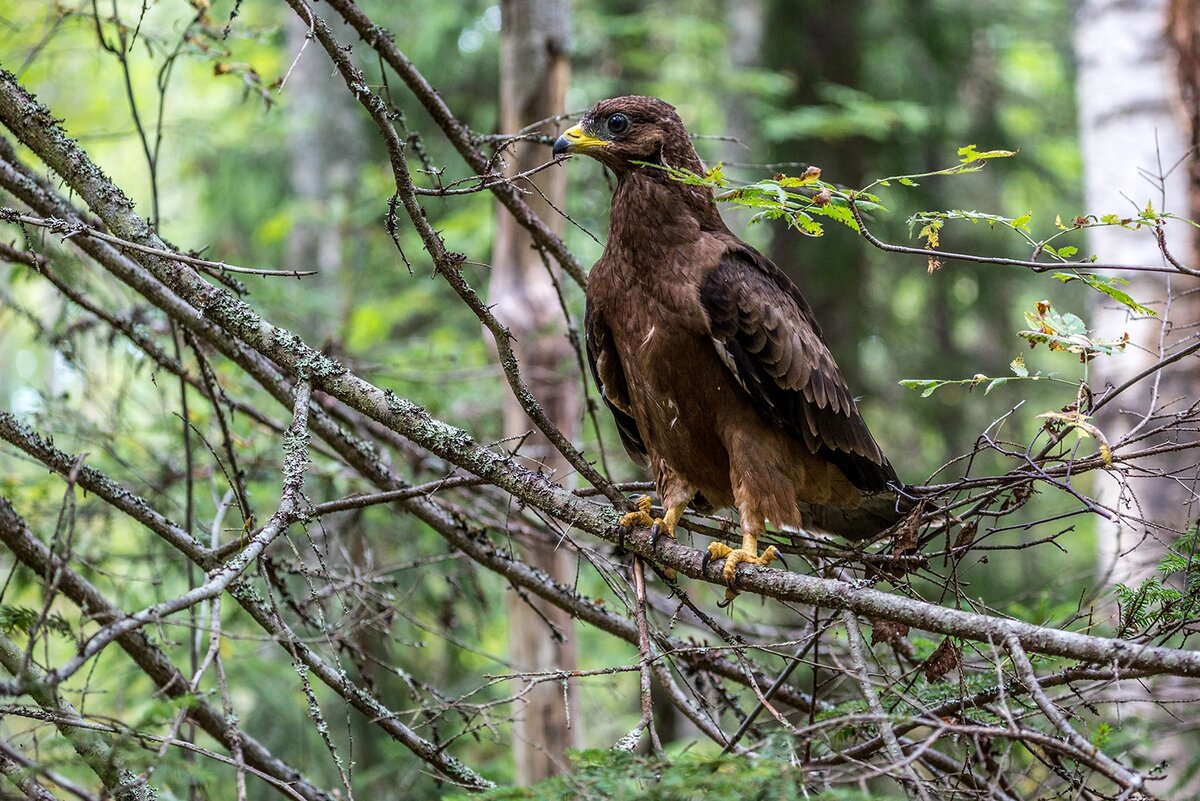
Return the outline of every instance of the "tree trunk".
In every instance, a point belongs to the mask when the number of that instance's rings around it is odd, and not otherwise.
[[[1185,216],[1197,214],[1189,202],[1188,169],[1171,169],[1180,158],[1188,157],[1192,139],[1181,107],[1171,48],[1166,34],[1167,0],[1131,3],[1091,0],[1083,4],[1078,31],[1080,125],[1084,162],[1086,207],[1093,214],[1137,215],[1128,197],[1143,207],[1149,199],[1156,208]],[[1100,574],[1110,583],[1135,583],[1148,574],[1166,546],[1194,519],[1194,496],[1186,482],[1127,478],[1112,470],[1115,480],[1104,481],[1100,499],[1123,512],[1121,519],[1100,533]],[[1130,295],[1154,307],[1159,316],[1134,318],[1125,307],[1098,300],[1091,322],[1102,336],[1115,337],[1127,331],[1132,341],[1123,354],[1094,362],[1092,381],[1095,388],[1119,384],[1158,361],[1162,353],[1196,332],[1190,323],[1200,317],[1196,280],[1186,276],[1143,273],[1131,277]],[[1157,385],[1148,381],[1129,391],[1098,422],[1111,443],[1117,441],[1150,413],[1179,413],[1197,394],[1197,360],[1187,359],[1163,371]],[[1089,248],[1105,262],[1160,265],[1164,263],[1154,237],[1113,226],[1089,230]],[[1166,226],[1167,243],[1175,255],[1194,262],[1195,246],[1190,227],[1176,223]],[[1187,454],[1163,457],[1157,467],[1180,470],[1192,461]]]
[[[868,11],[862,0],[848,0],[835,4],[811,2],[798,4],[791,0],[774,0],[768,8],[762,49],[764,66],[797,77],[784,102],[789,109],[824,103],[817,89],[822,83],[860,87],[864,39],[858,22]],[[859,374],[859,321],[868,305],[865,252],[861,243],[851,237],[827,236],[813,239],[779,227],[773,234],[767,255],[796,282],[813,308],[827,310],[820,317],[821,330],[853,387],[867,386]],[[810,161],[822,169],[826,177],[851,187],[864,184],[863,141],[853,137],[826,139],[803,138],[773,141],[767,161]],[[803,13],[804,24],[796,28],[796,14]]]
[[[348,220],[347,211],[353,207],[358,167],[363,162],[365,148],[359,108],[318,47],[304,47],[310,29],[297,15],[291,15],[285,26],[290,52],[304,52],[290,72],[286,86],[288,125],[289,183],[299,208],[287,242],[287,267],[318,270],[309,291],[331,299],[308,321],[307,336],[319,342],[339,337],[353,300],[350,277],[345,274],[349,246],[344,235]],[[340,19],[330,22],[339,38],[348,42],[358,38]]]
[[[1157,210],[1197,218],[1195,171],[1197,69],[1195,65],[1197,17],[1192,0],[1146,0],[1138,4],[1113,0],[1088,0],[1082,4],[1077,32],[1079,110],[1087,212],[1131,216],[1149,200]],[[1131,477],[1119,470],[1106,471],[1097,492],[1100,501],[1121,515],[1111,523],[1101,522],[1098,533],[1098,569],[1103,583],[1135,586],[1153,573],[1166,548],[1196,519],[1196,468],[1194,454],[1164,455],[1145,467],[1174,474],[1179,480]],[[1091,323],[1104,338],[1128,332],[1132,340],[1122,355],[1095,360],[1091,382],[1096,391],[1121,384],[1195,336],[1195,321],[1200,318],[1200,282],[1185,275],[1131,274],[1130,295],[1157,310],[1159,316],[1135,318],[1124,307],[1096,300]],[[1197,360],[1189,357],[1163,370],[1156,381],[1143,381],[1108,407],[1096,422],[1112,444],[1137,428],[1155,425],[1151,415],[1169,415],[1184,411],[1200,393]],[[1196,754],[1196,740],[1172,724],[1173,714],[1157,704],[1149,707],[1141,723],[1162,734],[1141,753],[1151,764],[1166,759],[1171,778],[1185,777]],[[1110,227],[1089,230],[1088,248],[1105,262],[1158,265],[1165,261],[1152,235]],[[1178,681],[1158,680],[1148,689],[1126,683],[1120,691],[1127,702],[1167,701],[1187,691]],[[1177,223],[1165,226],[1168,247],[1177,258],[1196,264],[1195,241],[1190,227]],[[1168,20],[1192,61],[1176,59],[1168,29]],[[1191,798],[1200,787],[1195,777],[1172,791]],[[1120,624],[1115,603],[1109,602],[1106,611],[1114,628]]]
[[[578,378],[557,291],[543,254],[534,248],[531,238],[504,210],[497,211],[497,230],[488,295],[497,317],[514,334],[514,347],[526,382],[549,416],[568,438],[577,436],[581,411]],[[510,132],[563,111],[568,77],[569,6],[567,0],[503,0],[502,13],[500,130]],[[528,784],[562,771],[566,766],[564,751],[575,743],[566,700],[559,682],[547,682],[534,687],[515,714],[513,744],[517,783]],[[569,670],[575,666],[574,622],[569,615],[542,602],[512,593],[507,597],[510,659],[519,671]],[[514,438],[524,459],[563,482],[570,473],[569,466],[548,441],[537,432],[514,397],[508,397],[504,409],[505,435]],[[525,560],[548,572],[558,581],[569,585],[575,572],[567,551],[525,542],[521,549]],[[551,154],[545,145],[520,141],[512,146],[506,168],[511,175],[544,164]],[[535,180],[541,192],[559,206],[565,195],[565,171],[557,169],[540,173]],[[525,199],[557,232],[562,229],[559,216],[537,192]],[[553,133],[557,126],[548,123],[536,132]]]
[[[752,95],[737,81],[726,87],[721,105],[724,113],[724,135],[731,138],[721,149],[722,159],[726,165],[735,165],[726,170],[728,174],[751,181],[764,177],[761,170],[736,166],[740,163],[754,163],[763,160],[759,132],[759,123],[753,112]],[[762,56],[767,17],[766,0],[725,0],[723,11],[727,36],[728,61],[731,74],[738,75],[762,67]],[[721,214],[734,230],[745,231],[755,211],[724,203]]]
[[[286,115],[286,148],[293,220],[286,243],[286,267],[319,271],[304,288],[313,297],[326,298],[326,303],[296,305],[310,310],[296,325],[303,325],[306,337],[317,343],[340,341],[353,302],[350,245],[345,234],[349,221],[348,211],[353,208],[359,168],[365,158],[366,145],[360,107],[345,90],[345,85],[315,42],[307,42],[311,28],[298,15],[290,14],[284,26],[288,52],[301,54],[288,76],[281,112]],[[355,763],[365,774],[378,776],[368,784],[371,793],[385,793],[389,779],[378,767],[388,752],[373,735],[371,721],[362,715],[351,718]],[[326,531],[339,539],[359,570],[369,570],[375,548],[360,524],[330,521]],[[374,627],[360,627],[351,636],[361,650],[387,665],[391,658],[387,637]],[[358,678],[369,686],[378,686],[379,673],[369,662],[358,665]],[[339,19],[329,19],[339,39],[346,42],[357,41],[357,35]]]

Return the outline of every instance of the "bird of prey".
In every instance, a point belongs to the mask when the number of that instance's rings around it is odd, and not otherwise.
[[[686,506],[699,495],[711,505],[737,507],[743,536],[741,549],[713,541],[703,562],[725,558],[722,574],[731,601],[738,563],[765,566],[779,556],[773,544],[760,556],[756,545],[768,522],[862,539],[878,534],[904,516],[895,496],[901,484],[867,427],[805,299],[780,268],[730,232],[719,215],[711,190],[674,180],[661,166],[702,173],[702,165],[675,107],[657,98],[630,96],[601,101],[553,143],[553,154],[584,154],[601,162],[616,175],[607,242],[586,283],[586,348],[591,371],[631,458],[652,470],[665,515],[654,520],[647,495],[621,522],[623,527],[646,526],[671,536]]]

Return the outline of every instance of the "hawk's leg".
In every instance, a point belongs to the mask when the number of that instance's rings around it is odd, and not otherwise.
[[[656,550],[662,533],[674,539],[676,526],[688,504],[695,495],[695,490],[691,488],[675,474],[664,469],[659,474],[658,487],[666,511],[661,518],[651,518],[650,513],[652,502],[649,496],[644,495],[637,499],[638,511],[626,514],[620,521],[623,533],[629,531],[635,526],[642,526],[651,528],[651,547]],[[675,579],[675,570],[664,566],[664,573],[670,581]]]
[[[714,559],[726,559],[721,576],[727,585],[725,600],[719,606],[727,606],[739,593],[733,588],[738,564],[743,562],[759,566],[766,566],[776,559],[783,559],[774,545],[769,546],[760,557],[757,551],[757,539],[764,531],[765,527],[762,520],[743,520],[743,542],[741,548],[735,549],[721,542],[710,543],[702,562],[702,570],[707,568],[708,563]]]

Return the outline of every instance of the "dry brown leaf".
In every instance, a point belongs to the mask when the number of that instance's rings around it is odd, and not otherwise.
[[[924,662],[922,667],[927,680],[931,682],[941,680],[947,674],[959,666],[961,659],[961,650],[953,641],[952,637],[946,637],[939,645],[932,655]]]

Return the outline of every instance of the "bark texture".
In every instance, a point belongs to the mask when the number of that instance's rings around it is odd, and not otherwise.
[[[1175,62],[1167,33],[1168,0],[1137,3],[1090,0],[1081,9],[1078,29],[1080,129],[1084,155],[1085,201],[1089,213],[1132,216],[1149,201],[1157,208],[1186,217],[1195,215],[1189,199],[1187,163],[1191,136],[1176,80]],[[1123,515],[1100,536],[1099,570],[1112,583],[1135,583],[1148,574],[1166,546],[1195,518],[1195,467],[1170,489],[1161,481],[1151,485],[1114,470],[1101,498]],[[1157,316],[1133,317],[1124,306],[1098,301],[1091,320],[1103,337],[1129,332],[1132,341],[1124,354],[1094,362],[1093,386],[1118,385],[1148,367],[1196,332],[1193,322],[1200,312],[1199,282],[1190,276],[1142,273],[1132,279],[1131,295],[1156,309]],[[1180,413],[1195,400],[1200,384],[1196,358],[1189,358],[1162,372],[1158,382],[1148,382],[1127,393],[1098,423],[1113,443],[1152,417]],[[1150,233],[1108,227],[1089,230],[1089,247],[1108,263],[1163,264],[1157,241]],[[1172,253],[1194,263],[1194,238],[1188,225],[1168,224],[1164,231]],[[1167,471],[1184,468],[1191,460],[1183,454],[1176,461],[1165,455],[1158,466]],[[1182,158],[1184,169],[1172,169]]]
[[[1133,216],[1149,201],[1157,209],[1197,220],[1197,118],[1197,11],[1190,0],[1149,0],[1140,3],[1089,0],[1081,6],[1076,44],[1079,61],[1078,90],[1087,213]],[[1153,574],[1167,547],[1196,520],[1196,465],[1189,453],[1164,454],[1136,474],[1110,471],[1100,480],[1098,499],[1121,514],[1113,522],[1098,521],[1098,570],[1105,583],[1136,586]],[[1134,317],[1122,306],[1097,301],[1091,320],[1102,336],[1115,337],[1127,330],[1132,340],[1123,355],[1096,360],[1092,387],[1117,386],[1194,339],[1200,312],[1200,281],[1187,275],[1142,273],[1131,277],[1130,295],[1156,309],[1157,317]],[[1096,420],[1111,442],[1149,428],[1193,406],[1200,391],[1200,369],[1194,356],[1163,370],[1155,382],[1141,382]],[[1121,689],[1125,702],[1144,703],[1148,719],[1162,723],[1163,737],[1142,753],[1147,759],[1168,761],[1168,775],[1177,780],[1195,760],[1195,737],[1171,722],[1176,714],[1152,703],[1170,700],[1187,692],[1177,680],[1165,678],[1146,685]],[[1089,230],[1089,247],[1105,261],[1132,264],[1162,264],[1166,261],[1153,234],[1110,227]],[[1170,253],[1187,264],[1196,265],[1195,237],[1189,225],[1168,223],[1163,231]],[[1191,797],[1200,787],[1195,779],[1174,789]],[[1120,626],[1119,610],[1114,603],[1107,608],[1113,627]],[[1157,471],[1177,477],[1172,483],[1155,477]]]
[[[512,215],[498,208],[496,237],[488,295],[496,317],[513,335],[513,348],[528,386],[554,424],[571,439],[578,434],[581,412],[579,384],[573,370],[575,361],[550,260]],[[569,8],[566,0],[504,0],[502,10],[500,131],[511,132],[563,112],[569,71],[568,52]],[[570,695],[555,683],[541,683],[530,691],[515,723],[513,743],[517,782],[530,784],[566,769],[565,750],[575,744],[569,713]],[[513,593],[507,596],[510,659],[519,671],[571,670],[575,666],[574,622],[569,614],[544,602]],[[509,397],[504,408],[504,429],[519,457],[534,469],[545,472],[557,483],[566,482],[571,466],[531,421],[515,397]],[[539,174],[527,202],[558,236],[561,232],[561,218],[549,204],[560,205],[565,195],[565,171],[556,168]],[[576,568],[568,551],[528,542],[520,546],[525,559],[561,583],[569,584]],[[546,145],[531,141],[515,141],[504,152],[509,175],[535,168],[551,156]],[[557,129],[552,121],[530,133],[551,134]]]

